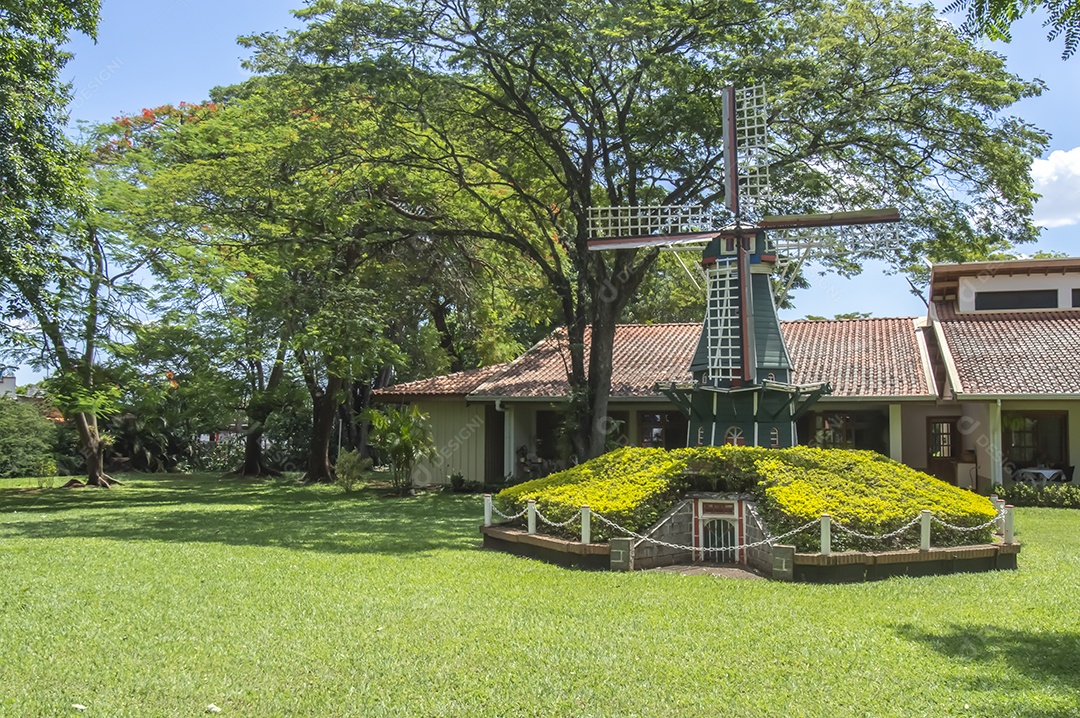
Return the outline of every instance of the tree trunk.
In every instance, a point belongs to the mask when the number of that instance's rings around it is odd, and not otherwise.
[[[336,409],[337,395],[343,384],[342,379],[333,375],[329,375],[325,389],[318,389],[312,393],[313,409],[313,422],[307,470],[302,482],[308,483],[329,482],[334,481],[334,470],[329,458],[329,449],[332,438]]]
[[[110,488],[121,483],[104,473],[104,447],[97,430],[96,418],[83,413],[78,413],[73,417],[80,437],[80,449],[85,459],[87,471],[87,478],[85,483],[75,480],[68,482],[65,487],[87,487]]]
[[[260,419],[252,417],[249,424],[249,430],[245,437],[245,455],[243,464],[233,475],[246,478],[257,478],[267,476],[280,476],[281,472],[270,466],[264,458],[262,447],[262,438],[264,434],[265,418]]]

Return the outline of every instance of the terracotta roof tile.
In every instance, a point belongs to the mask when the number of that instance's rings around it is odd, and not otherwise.
[[[457,372],[452,374],[421,379],[377,390],[373,393],[382,400],[391,400],[395,398],[429,396],[463,396],[471,393],[484,382],[507,368],[510,363],[503,363],[486,367]]]
[[[944,337],[955,364],[961,386],[957,389],[964,394],[993,395],[1080,394],[1080,311],[1047,311],[958,314],[952,302],[934,304]]]
[[[655,398],[660,396],[651,390],[657,381],[685,381],[690,379],[689,367],[700,333],[700,324],[657,324],[653,325],[619,325],[616,330],[613,353],[612,397],[628,397]],[[570,362],[569,347],[565,330],[558,330],[519,359],[512,362],[504,372],[486,382],[474,391],[477,396],[507,397],[560,398],[568,393],[567,375]],[[585,343],[588,352],[591,332],[586,330]]]
[[[831,382],[835,396],[866,397],[929,396],[913,318],[828,321],[798,321],[781,323],[795,369],[795,383]],[[570,359],[565,330],[558,330],[512,363],[399,385],[376,392],[381,398],[471,394],[476,397],[562,398],[569,391],[566,377]],[[620,325],[617,329],[613,357],[612,397],[658,399],[652,388],[657,381],[688,381],[691,377],[688,369],[701,333],[701,324]],[[476,372],[491,371],[479,381]]]
[[[833,396],[879,396],[883,397],[926,396],[930,393],[913,318],[870,318],[846,320],[782,322],[782,330],[793,362],[795,383],[803,384],[829,382],[833,388]]]

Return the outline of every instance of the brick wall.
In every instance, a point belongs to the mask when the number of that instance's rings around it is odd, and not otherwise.
[[[693,501],[684,501],[667,512],[652,528],[642,534],[654,539],[684,546],[693,546]],[[693,559],[692,551],[676,549],[641,540],[635,540],[633,550],[633,565],[635,569],[642,569],[677,564],[691,563]]]

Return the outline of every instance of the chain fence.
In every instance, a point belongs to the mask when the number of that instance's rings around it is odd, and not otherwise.
[[[772,535],[754,507],[749,507],[750,512],[765,535],[764,539],[750,543],[706,549],[700,546],[689,546],[660,540],[628,529],[599,513],[590,512],[590,516],[617,532],[634,539],[674,550],[693,552],[707,550],[739,551],[766,546],[771,546],[814,527],[820,527],[822,519],[813,519],[779,536]],[[921,523],[922,513],[895,530],[882,534],[868,534],[860,532],[833,520],[830,521],[830,527],[846,534],[865,540],[885,541],[897,537]],[[965,533],[972,533],[1004,522],[1006,515],[1005,507],[1000,507],[992,519],[976,526],[959,526],[948,522],[930,513],[930,519],[944,528]],[[582,517],[579,512],[563,522],[556,522],[543,515],[539,509],[535,507],[534,514],[542,523],[555,528],[563,528],[580,521]],[[526,516],[528,507],[516,514],[507,515],[492,505],[492,511],[505,520],[510,521]]]

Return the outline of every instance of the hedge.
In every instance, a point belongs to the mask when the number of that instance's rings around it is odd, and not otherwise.
[[[1060,508],[1080,508],[1080,486],[1070,485],[1048,485],[1041,488],[1023,484],[1015,484],[1009,486],[995,485],[992,491],[1007,503],[1017,506],[1047,507]]]
[[[762,515],[777,536],[828,512],[838,522],[864,534],[885,534],[904,525],[926,508],[945,521],[960,526],[974,526],[990,520],[996,513],[990,501],[870,451],[829,450],[807,447],[782,449],[724,446],[672,450],[623,448],[562,472],[505,489],[496,496],[496,505],[506,513],[517,513],[533,498],[542,514],[557,523],[570,518],[585,504],[629,530],[640,532],[655,523],[682,493],[691,488],[746,494],[757,500]],[[919,532],[916,526],[888,543],[863,541],[834,530],[833,550],[861,549],[882,550],[918,546]],[[949,531],[937,524],[933,526],[934,545],[943,546],[989,542],[992,537],[992,528],[973,533]],[[790,539],[801,550],[818,551],[819,533],[811,530]],[[543,531],[574,538],[579,530],[576,525],[561,530],[543,526]],[[603,523],[593,521],[593,535],[600,541],[612,534]]]

